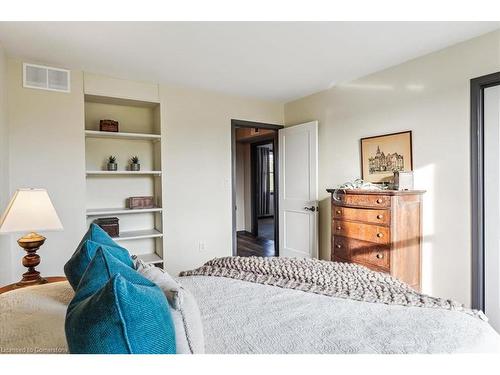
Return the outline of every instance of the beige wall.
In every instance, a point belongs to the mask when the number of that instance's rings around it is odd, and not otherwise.
[[[246,149],[249,145],[238,142],[236,142],[236,149],[235,172],[236,176],[235,180],[236,186],[236,229],[237,231],[241,231],[245,230],[245,163],[245,159]]]
[[[0,44],[0,216],[10,197],[9,182],[9,150],[8,133],[9,133],[7,117],[7,59],[4,50]],[[0,235],[0,285],[9,283],[11,279],[11,262],[10,235]]]
[[[148,102],[159,102],[159,87],[157,83],[133,81],[96,74],[84,72],[84,90],[85,94],[136,100]]]
[[[416,188],[425,189],[424,217],[423,292],[451,298],[470,304],[470,251],[469,98],[469,79],[500,70],[500,32],[495,32],[411,61],[352,82],[285,104],[285,121],[287,125],[319,119],[319,187],[321,203],[320,216],[320,255],[327,259],[330,249],[330,217],[329,198],[326,189],[360,176],[359,140],[363,137],[406,130],[413,130],[413,151]]]
[[[237,231],[245,231],[252,232],[252,218],[251,195],[251,143],[236,143],[237,147],[236,174],[236,190],[237,212]]]
[[[10,140],[10,191],[23,187],[47,188],[64,227],[64,231],[41,233],[46,235],[47,241],[39,252],[42,259],[39,269],[44,275],[63,275],[62,267],[75,249],[84,232],[85,226],[85,182],[83,89],[82,72],[71,71],[71,94],[22,88],[22,61],[8,59],[8,104]],[[18,279],[23,271],[20,260],[23,253],[12,240],[12,279]]]
[[[252,207],[251,184],[252,177],[251,168],[251,149],[250,144],[246,144],[244,154],[244,179],[245,183],[244,198],[245,224],[244,230],[248,232],[252,232]]]
[[[238,119],[283,124],[283,107],[281,103],[254,100],[197,90],[160,86],[160,96],[162,101],[165,131],[166,164],[164,169],[166,174],[164,191],[166,206],[166,269],[174,273],[199,266],[202,262],[218,256],[228,256],[232,254],[231,243],[232,221],[231,194],[231,119]],[[205,251],[199,251],[199,241],[205,242]]]
[[[185,269],[196,267],[212,257],[231,255],[231,131],[230,122],[232,118],[266,122],[283,123],[283,105],[279,103],[255,100],[202,91],[161,86],[161,95],[165,157],[163,169],[166,173],[164,185],[166,220],[165,244],[167,269],[175,273]],[[10,191],[22,187],[47,187],[64,226],[64,231],[47,233],[47,240],[40,253],[42,260],[39,270],[46,275],[62,275],[63,266],[75,248],[85,230],[85,162],[83,72],[72,71],[71,94],[22,88],[22,61],[8,58],[8,130],[0,117],[2,143],[10,147]],[[13,260],[4,262],[6,272],[2,272],[3,283],[15,281],[22,274],[21,255],[11,235],[10,246]],[[118,86],[120,96],[139,98],[128,95],[129,85]],[[2,177],[1,196],[3,205],[8,194]],[[5,145],[0,152],[1,161],[8,160]],[[205,251],[199,252],[199,241],[205,242]],[[2,57],[0,53],[0,86],[2,82]],[[2,163],[2,176],[8,175]],[[101,92],[104,87],[97,85]]]

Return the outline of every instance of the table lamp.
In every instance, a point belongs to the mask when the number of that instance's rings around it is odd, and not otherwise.
[[[22,280],[15,284],[20,287],[30,285],[43,284],[47,282],[34,268],[40,264],[40,256],[36,254],[37,250],[42,246],[46,238],[34,231],[54,231],[63,229],[62,225],[48,194],[45,189],[18,189],[13,196],[0,220],[0,233],[14,233],[19,232],[23,233],[30,232],[30,233],[18,239],[18,243],[27,253],[22,260],[23,266],[27,267],[28,271],[22,274]]]

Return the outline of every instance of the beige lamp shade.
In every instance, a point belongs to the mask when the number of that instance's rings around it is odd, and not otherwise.
[[[45,189],[18,189],[11,200],[0,220],[0,233],[26,232],[45,231],[53,231],[62,230],[63,227],[47,192]]]

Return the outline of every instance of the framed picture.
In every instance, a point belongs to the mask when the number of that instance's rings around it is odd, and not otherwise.
[[[361,157],[362,179],[369,182],[376,183],[386,183],[391,181],[395,171],[412,171],[413,167],[412,160],[412,131],[401,132],[365,138],[361,138]]]

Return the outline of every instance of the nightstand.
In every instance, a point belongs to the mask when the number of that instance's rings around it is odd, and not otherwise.
[[[45,284],[21,285],[16,284],[18,283],[15,283],[1,287],[0,288],[0,294],[14,290],[26,287],[28,287],[36,285],[43,285]],[[55,276],[53,277],[45,277],[46,281],[48,282],[44,284],[59,282],[66,281],[66,277],[62,276]]]

